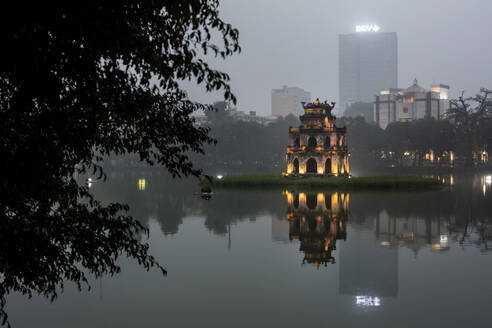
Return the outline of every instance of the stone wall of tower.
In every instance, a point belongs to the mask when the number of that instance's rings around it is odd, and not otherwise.
[[[335,118],[326,109],[328,105],[316,103],[317,104],[308,104],[305,115],[301,116],[302,125],[296,128],[290,128],[289,133],[289,143],[286,154],[287,170],[287,175],[334,175],[336,176],[349,174],[349,155],[346,142],[346,128],[337,128],[334,122]]]

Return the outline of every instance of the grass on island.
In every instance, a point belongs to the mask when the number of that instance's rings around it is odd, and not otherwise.
[[[413,176],[385,176],[347,177],[286,177],[279,175],[233,175],[231,176],[226,176],[221,179],[214,178],[210,181],[204,180],[202,184],[207,185],[213,188],[225,188],[229,189],[240,188],[270,189],[277,188],[289,188],[294,189],[299,188],[322,189],[389,189],[393,190],[397,189],[401,190],[424,189],[438,189],[445,185],[438,180],[433,178],[428,178]]]

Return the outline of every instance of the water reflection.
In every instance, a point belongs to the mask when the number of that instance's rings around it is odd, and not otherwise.
[[[143,178],[139,179],[138,180],[138,190],[141,191],[145,191],[146,187],[146,179],[141,179]]]
[[[340,244],[339,261],[339,294],[352,296],[356,305],[363,308],[374,307],[378,307],[384,303],[385,298],[398,296],[399,259],[398,244],[393,242],[390,236],[395,234],[396,231],[389,225],[385,226],[381,219],[381,215],[365,221],[363,225],[357,225],[351,226],[347,234],[347,241]]]
[[[331,194],[319,193],[302,193],[285,191],[287,202],[287,210],[286,217],[289,222],[289,240],[300,240],[300,251],[304,253],[303,264],[306,263],[314,264],[318,269],[320,265],[327,266],[328,263],[335,263],[335,259],[332,254],[332,251],[336,250],[336,241],[340,239],[346,240],[346,224],[348,212],[349,195],[344,193],[335,193]]]
[[[368,326],[389,327],[462,327],[470,324],[469,316],[463,316],[463,311],[472,314],[475,325],[489,326],[488,309],[492,286],[489,281],[492,274],[491,256],[481,256],[491,249],[492,235],[492,192],[483,193],[483,186],[488,187],[486,175],[470,177],[454,175],[452,187],[430,192],[304,192],[255,191],[241,192],[217,191],[209,201],[201,199],[196,179],[178,182],[155,171],[119,172],[111,175],[106,183],[95,183],[90,190],[102,201],[129,203],[131,214],[150,227],[152,253],[169,269],[170,275],[166,278],[137,270],[137,265],[123,260],[123,274],[104,281],[104,301],[97,302],[95,296],[74,291],[51,305],[11,295],[9,304],[16,328],[40,325],[52,327],[128,327],[141,325],[143,313],[148,327],[161,327],[164,314],[168,326],[183,327],[203,325],[252,327],[261,322],[265,325],[287,327],[336,325],[358,327]],[[145,179],[145,193],[139,189],[140,179]]]
[[[444,251],[449,249],[449,235],[450,221],[446,219],[436,218],[430,219],[426,219],[415,217],[391,217],[386,211],[382,211],[375,219],[375,236],[377,240],[381,241],[381,245],[387,247],[398,245],[407,247],[413,250],[415,256],[421,248],[429,247],[434,251]]]
[[[347,233],[345,227],[348,221],[349,193],[335,193],[285,192],[283,196],[277,192],[219,192],[207,202],[195,195],[199,188],[195,180],[177,181],[155,171],[143,172],[114,172],[107,183],[94,184],[91,189],[98,198],[108,202],[122,202],[130,205],[130,214],[145,223],[156,219],[164,234],[176,234],[185,217],[203,217],[205,227],[215,234],[225,236],[230,232],[230,227],[244,220],[253,220],[266,214],[272,219],[272,240],[286,242],[303,239],[303,249],[311,249],[307,242],[313,240],[315,230],[309,230],[310,225],[319,230],[315,238],[326,238],[325,243]],[[453,186],[437,192],[427,193],[360,193],[350,194],[350,221],[353,226],[371,229],[380,246],[391,247],[396,245],[408,247],[417,254],[422,247],[437,251],[446,251],[455,242],[462,247],[475,246],[486,252],[491,249],[492,233],[490,210],[492,179],[489,175],[476,176],[446,176],[446,181],[452,181]],[[331,255],[327,253],[320,257],[319,265],[333,261],[333,251],[336,247],[335,242],[330,242]],[[331,223],[334,219],[342,222],[343,232],[339,226],[332,232]],[[285,219],[286,213],[296,219]],[[305,257],[305,262],[311,261],[311,255]]]

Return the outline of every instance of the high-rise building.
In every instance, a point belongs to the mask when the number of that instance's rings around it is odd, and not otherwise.
[[[373,119],[380,128],[385,129],[391,122],[406,122],[426,118],[433,118],[437,120],[446,118],[451,105],[449,99],[449,86],[442,84],[431,85],[429,90],[421,87],[415,79],[412,85],[405,89],[389,89],[381,90],[378,94],[374,96],[373,111]]]
[[[292,114],[297,116],[302,115],[304,111],[302,105],[302,101],[307,103],[311,101],[311,94],[303,89],[296,87],[290,87],[284,86],[280,89],[273,89],[271,93],[272,109],[272,116],[286,116]]]
[[[379,32],[379,27],[370,25],[368,26],[358,26],[357,33],[339,35],[339,110],[343,112],[350,104],[357,102],[366,102],[371,103],[375,94],[384,89],[397,88],[398,74],[397,45],[397,36],[395,32]]]

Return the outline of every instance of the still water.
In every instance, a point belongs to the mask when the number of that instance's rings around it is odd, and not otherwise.
[[[149,226],[151,252],[169,272],[165,278],[156,271],[147,272],[131,261],[122,261],[122,274],[92,281],[92,290],[79,293],[74,286],[68,286],[53,304],[39,296],[29,300],[20,295],[8,296],[7,307],[13,327],[323,327],[336,325],[342,327],[449,327],[490,326],[492,289],[492,224],[492,179],[485,176],[452,177],[454,186],[431,192],[317,192],[271,191],[219,192],[207,201],[193,194],[197,189],[195,182],[177,182],[154,172],[113,173],[107,183],[94,183],[91,189],[98,198],[108,202],[120,201],[131,205],[131,214]]]

